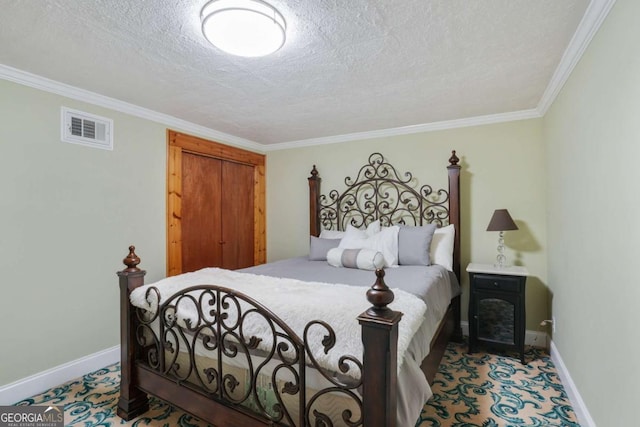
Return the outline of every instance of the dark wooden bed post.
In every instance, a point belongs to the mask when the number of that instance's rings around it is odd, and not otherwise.
[[[308,179],[309,185],[310,207],[310,235],[318,237],[320,233],[320,226],[319,209],[318,205],[320,190],[320,185],[321,179],[315,165],[313,165],[311,175]]]
[[[127,421],[147,411],[149,407],[147,395],[136,386],[136,373],[134,364],[136,343],[135,322],[132,321],[135,313],[132,309],[129,298],[132,290],[143,285],[146,272],[137,267],[141,260],[135,253],[135,246],[130,246],[128,255],[123,261],[127,268],[117,273],[119,277],[121,314],[120,319],[121,365],[120,396],[117,409],[117,415]]]
[[[376,273],[377,279],[374,285],[367,292],[367,299],[373,306],[357,318],[362,328],[362,338],[364,350],[363,359],[363,426],[370,427],[396,427],[397,423],[397,355],[398,325],[403,314],[392,310],[386,306],[394,300],[394,294],[384,282],[384,270],[378,269]]]
[[[460,280],[461,265],[460,258],[460,207],[458,201],[459,201],[460,187],[460,172],[461,166],[458,165],[459,159],[456,155],[456,151],[454,149],[449,160],[450,165],[447,166],[448,172],[448,180],[450,203],[449,210],[449,224],[453,224],[455,228],[455,238],[453,258],[453,271]],[[453,200],[456,203],[451,203]]]
[[[448,173],[449,195],[450,199],[449,214],[449,223],[454,225],[455,229],[453,261],[453,270],[461,284],[461,215],[459,202],[460,200],[460,176],[461,166],[458,165],[459,159],[456,155],[456,151],[454,149],[449,160]],[[454,297],[453,303],[455,324],[452,336],[453,341],[462,341],[461,317],[461,295]]]

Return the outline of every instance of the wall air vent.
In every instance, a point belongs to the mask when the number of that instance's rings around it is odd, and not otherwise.
[[[66,142],[84,145],[96,148],[111,150],[113,149],[113,121],[110,119],[83,112],[63,107],[61,109],[62,124],[61,127],[61,141]]]

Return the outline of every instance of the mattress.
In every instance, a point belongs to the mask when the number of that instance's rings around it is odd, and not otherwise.
[[[401,370],[398,374],[398,426],[413,426],[418,418],[425,403],[433,394],[420,367],[423,360],[428,356],[431,341],[435,335],[438,327],[448,308],[452,298],[460,294],[460,285],[454,273],[439,265],[423,266],[410,265],[386,268],[384,282],[391,288],[398,288],[415,295],[424,301],[427,305],[424,321],[412,339],[405,355]],[[375,283],[376,277],[373,271],[345,268],[338,268],[331,266],[325,261],[312,261],[305,257],[296,257],[239,270],[256,274],[310,281],[321,281],[329,283],[340,283],[369,288]]]

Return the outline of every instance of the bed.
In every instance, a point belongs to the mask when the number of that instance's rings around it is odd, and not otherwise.
[[[121,315],[121,384],[117,415],[128,421],[148,410],[148,394],[152,394],[216,426],[380,426],[413,425],[430,391],[428,385],[433,379],[448,340],[461,338],[459,281],[460,273],[460,165],[454,150],[447,166],[449,188],[434,191],[429,185],[418,186],[410,172],[402,175],[378,153],[372,154],[353,180],[347,176],[344,190],[321,195],[319,173],[314,165],[309,179],[310,211],[310,255],[258,266],[236,272],[212,268],[179,275],[147,286],[133,245],[124,261],[126,268],[119,272]],[[455,228],[448,267],[409,265],[399,256],[395,263],[388,260],[385,243],[378,252],[366,246],[349,247],[345,242],[355,235],[380,246],[383,234],[412,232],[424,229],[428,223]],[[356,268],[340,268],[328,264],[332,261]],[[417,282],[435,283],[424,288],[416,288]],[[330,239],[335,231],[344,233],[337,239]],[[414,255],[405,250],[405,261]]]

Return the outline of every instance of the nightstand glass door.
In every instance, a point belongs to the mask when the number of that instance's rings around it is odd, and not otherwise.
[[[477,334],[478,339],[483,340],[497,342],[511,345],[515,345],[515,303],[496,298],[479,298],[476,313],[478,313],[478,320],[477,325],[478,329]]]

